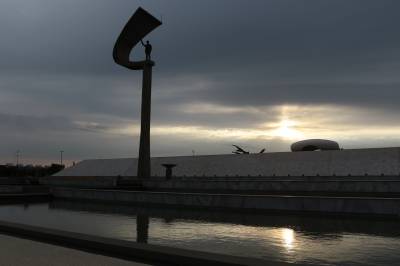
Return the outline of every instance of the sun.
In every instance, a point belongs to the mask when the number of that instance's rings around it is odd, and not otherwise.
[[[297,123],[294,121],[287,119],[283,119],[277,124],[278,128],[274,131],[274,135],[280,137],[287,139],[298,139],[302,138],[303,134],[301,132],[294,128],[292,127],[295,127]]]

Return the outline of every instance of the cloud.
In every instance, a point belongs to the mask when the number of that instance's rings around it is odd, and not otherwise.
[[[395,100],[400,97],[400,80],[397,70],[400,66],[399,1],[351,0],[322,1],[316,0],[261,0],[247,1],[233,0],[185,2],[176,0],[122,1],[93,0],[85,1],[38,0],[34,2],[19,0],[5,0],[0,2],[0,33],[3,37],[0,43],[0,136],[6,144],[0,159],[5,162],[11,160],[16,147],[32,154],[31,159],[51,160],[59,146],[66,150],[71,161],[91,157],[119,157],[136,156],[140,115],[141,73],[127,70],[114,64],[111,54],[115,39],[134,10],[141,4],[152,13],[163,20],[163,25],[149,36],[154,48],[153,90],[152,107],[153,142],[152,151],[154,155],[190,154],[193,149],[198,153],[230,153],[232,141],[254,150],[266,146],[269,151],[287,150],[291,142],[298,138],[321,137],[338,139],[345,147],[367,147],[383,145],[398,145],[398,105]],[[143,57],[142,49],[136,49],[131,56]]]

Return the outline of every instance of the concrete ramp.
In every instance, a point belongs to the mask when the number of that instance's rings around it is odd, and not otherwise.
[[[241,155],[217,155],[162,157],[151,158],[152,176],[165,176],[165,170],[161,165],[167,163],[178,165],[173,171],[173,176],[216,176],[220,177],[231,176],[325,176],[362,176],[366,175],[373,176],[398,176],[400,172],[400,148],[378,148],[374,149],[361,149],[330,151],[287,152]],[[101,159],[85,160],[56,174],[56,176],[135,176],[137,171],[137,159],[131,158],[123,159]]]

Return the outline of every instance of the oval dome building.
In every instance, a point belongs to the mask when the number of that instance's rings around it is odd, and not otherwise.
[[[291,145],[291,151],[294,152],[306,151],[327,150],[340,150],[339,145],[337,142],[329,140],[321,139],[307,139],[309,140],[304,140],[296,142]]]

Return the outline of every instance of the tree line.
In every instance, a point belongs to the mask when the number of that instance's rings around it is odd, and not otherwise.
[[[64,169],[65,166],[60,164],[53,164],[49,165],[34,165],[36,166],[30,165],[0,165],[0,177],[38,177],[49,176],[54,174]]]

